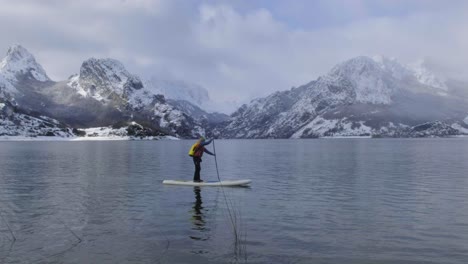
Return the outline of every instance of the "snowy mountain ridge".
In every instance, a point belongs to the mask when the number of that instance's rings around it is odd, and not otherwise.
[[[148,89],[138,76],[128,72],[121,62],[114,59],[98,59],[92,58],[83,62],[80,69],[80,73],[71,77],[68,81],[67,85],[75,90],[77,93],[86,98],[91,98],[104,104],[114,106],[121,111],[130,111],[131,116],[146,116],[150,122],[162,128],[172,131],[178,135],[182,136],[180,129],[184,130],[185,136],[188,136],[188,130],[187,126],[192,126],[193,133],[189,133],[191,137],[195,137],[197,133],[204,133],[204,130],[196,124],[194,120],[172,105],[170,105],[162,95],[155,93],[154,89]]]
[[[113,59],[89,59],[83,62],[79,73],[64,81],[55,82],[50,80],[43,68],[27,50],[18,45],[10,48],[0,65],[0,110],[4,113],[0,117],[2,124],[9,127],[8,134],[23,134],[14,131],[36,131],[29,136],[50,134],[70,136],[71,127],[111,127],[120,131],[124,126],[140,135],[175,136],[185,138],[193,138],[207,133],[227,138],[306,138],[338,136],[444,136],[468,132],[468,93],[463,92],[464,83],[448,81],[431,72],[423,62],[414,67],[402,65],[395,60],[382,57],[357,57],[336,65],[325,75],[300,87],[286,91],[276,92],[266,97],[256,99],[241,107],[228,118],[222,114],[204,112],[198,105],[209,101],[208,93],[203,88],[184,83],[161,81],[149,82],[128,71],[121,62]],[[163,89],[166,94],[173,93],[167,99],[161,93]],[[139,125],[132,128],[133,121]],[[204,130],[214,128],[213,132]]]
[[[50,80],[45,71],[30,52],[21,46],[15,45],[10,48],[1,63],[0,74],[0,103],[9,102],[25,115],[35,115],[40,114],[77,127],[124,126],[132,122],[137,122],[155,133],[186,138],[192,138],[204,133],[204,129],[192,118],[167,102],[163,95],[157,94],[146,88],[138,76],[127,71],[122,63],[114,59],[102,59],[90,58],[82,63],[79,74],[72,75],[68,80],[56,82]]]
[[[464,98],[441,85],[442,81],[429,71],[418,71],[400,64],[396,60],[383,57],[372,58],[361,56],[346,61],[335,66],[325,75],[300,87],[285,91],[273,93],[269,96],[252,100],[250,104],[244,105],[231,115],[231,120],[223,127],[218,127],[217,133],[228,138],[300,138],[330,136],[382,135],[387,136],[408,136],[427,135],[440,131],[440,135],[454,134],[455,129],[448,129],[438,121],[442,120],[448,122],[448,127],[452,124],[467,126],[462,120],[468,115],[468,97]],[[425,134],[420,131],[412,131],[411,128],[420,129],[420,124],[431,124],[423,126],[431,131]]]

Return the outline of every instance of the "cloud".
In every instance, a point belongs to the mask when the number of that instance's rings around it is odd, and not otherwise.
[[[260,0],[256,1],[196,0],[187,1],[177,0],[96,0],[73,1],[46,0],[42,1],[25,0],[13,1],[0,0],[0,51],[5,51],[12,43],[20,43],[33,52],[52,78],[61,80],[78,71],[82,61],[90,57],[111,57],[121,60],[131,71],[144,75],[157,75],[197,83],[208,89],[211,97],[219,103],[218,109],[229,111],[234,110],[233,106],[253,98],[306,83],[325,73],[335,64],[355,56],[380,54],[397,58],[405,64],[426,57],[446,75],[461,78],[468,76],[467,63],[468,19],[464,13],[468,6],[465,1],[454,0],[450,2],[426,0],[400,1],[383,0],[379,1],[357,0],[298,1]]]
[[[455,8],[429,11],[399,14],[395,16],[382,16],[360,17],[343,25],[306,30],[292,28],[278,20],[267,10],[260,9],[244,14],[237,13],[231,6],[201,6],[199,22],[195,30],[199,44],[208,50],[215,51],[220,62],[217,71],[231,90],[237,91],[239,95],[255,96],[266,94],[279,89],[285,89],[293,85],[303,84],[328,71],[334,64],[358,55],[371,55],[380,54],[397,58],[405,64],[427,56],[443,64],[458,65],[454,68],[465,69],[468,53],[463,51],[468,34],[465,30],[468,24],[462,9]],[[352,14],[371,14],[361,4]],[[392,5],[388,2],[382,2],[384,6]]]

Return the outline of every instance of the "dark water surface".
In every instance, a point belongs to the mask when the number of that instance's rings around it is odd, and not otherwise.
[[[449,263],[468,263],[468,139],[425,139],[411,140],[389,139],[340,139],[336,140],[244,140],[216,141],[221,179],[249,178],[253,180],[251,188],[224,188],[238,231],[237,244],[222,188],[216,187],[162,186],[162,179],[191,179],[194,166],[187,153],[192,141],[85,142],[0,142],[0,263]],[[202,165],[202,178],[209,180],[217,179],[213,157],[205,156]]]

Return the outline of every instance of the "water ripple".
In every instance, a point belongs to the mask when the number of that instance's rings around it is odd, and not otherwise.
[[[468,263],[468,139],[374,140],[234,140],[217,142],[218,163],[222,179],[253,178],[252,188],[225,188],[231,210],[236,214],[244,255],[239,254],[221,189],[162,186],[162,179],[190,179],[193,174],[193,162],[185,155],[191,141],[126,142],[0,142],[0,210],[5,220],[0,219],[0,262],[13,263],[297,263],[442,263],[455,264]],[[213,160],[209,156],[203,159],[202,179],[213,180],[217,178]],[[17,239],[13,242],[10,228]]]

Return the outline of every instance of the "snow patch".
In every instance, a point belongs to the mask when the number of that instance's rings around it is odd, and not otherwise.
[[[159,140],[163,139],[170,140],[178,140],[178,138],[171,136],[163,136],[139,137],[129,136],[128,134],[127,127],[118,128],[106,127],[96,127],[92,128],[88,128],[82,129],[86,134],[86,135],[82,137],[78,137],[72,140],[79,141],[83,141],[90,140],[88,141],[99,140]],[[135,126],[141,126],[133,121],[131,124]]]
[[[317,117],[312,121],[308,124],[296,132],[290,137],[293,138],[301,138],[304,134],[304,132],[309,131],[313,131],[317,136],[322,135],[326,132],[335,127],[338,122],[338,120],[331,120],[325,119],[321,117]]]
[[[459,124],[456,123],[451,126],[451,127],[458,131],[462,134],[468,135],[468,128],[466,128],[462,126]]]
[[[59,121],[49,118],[45,119],[37,118],[30,116],[22,114],[13,113],[12,115],[7,117],[0,115],[0,136],[3,137],[15,136],[26,137],[49,136],[70,137],[75,136],[70,128],[64,128],[57,125]]]
[[[373,137],[371,136],[325,136],[321,138],[325,139],[370,139]]]
[[[114,129],[111,127],[96,127],[92,128],[88,128],[82,129],[87,134],[83,137],[101,137],[110,138],[127,137],[127,132],[126,127],[123,127],[118,129]]]
[[[141,108],[150,104],[154,101],[155,94],[146,89],[139,89],[137,90],[133,90],[129,96],[128,101],[134,108]]]
[[[44,136],[31,137],[27,136],[0,136],[0,141],[117,141],[140,140],[179,140],[181,139],[171,136],[166,136],[147,138],[139,139],[141,138],[125,137],[68,137],[50,136],[52,137]]]
[[[87,91],[86,91],[80,86],[79,81],[79,76],[80,75],[76,74],[71,77],[70,78],[67,84],[70,87],[76,90],[77,93],[84,97],[86,97],[89,95]]]

